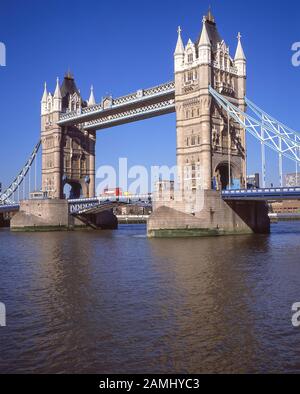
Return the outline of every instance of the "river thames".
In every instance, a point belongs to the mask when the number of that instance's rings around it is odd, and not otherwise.
[[[195,239],[147,239],[145,225],[121,226],[118,231],[112,232],[11,233],[3,228],[0,232],[0,302],[5,303],[7,311],[7,327],[0,327],[0,373],[247,373],[284,373],[300,373],[300,330],[291,325],[293,303],[300,302],[300,222],[273,224],[271,236],[244,236]]]

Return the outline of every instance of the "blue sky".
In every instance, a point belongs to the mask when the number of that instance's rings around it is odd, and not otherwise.
[[[93,83],[97,102],[107,93],[117,96],[168,81],[173,79],[173,54],[177,37],[177,26],[182,25],[184,41],[195,40],[200,30],[202,17],[206,13],[210,2],[221,34],[234,55],[238,30],[242,32],[244,49],[248,60],[248,97],[274,116],[300,131],[299,106],[300,69],[291,65],[291,45],[300,39],[299,20],[300,2],[288,0],[281,2],[252,0],[243,2],[239,0],[162,0],[116,0],[112,2],[89,0],[83,1],[71,0],[42,2],[37,0],[18,1],[11,0],[0,5],[0,40],[7,46],[7,67],[0,67],[0,102],[1,124],[0,180],[6,185],[21,168],[39,137],[40,129],[40,103],[44,81],[47,81],[49,89],[54,90],[56,76],[62,78],[69,67],[75,75],[77,84],[86,99],[89,94],[89,88]],[[119,157],[128,157],[130,165],[174,165],[176,161],[175,114],[97,132],[97,165],[116,165]],[[250,137],[248,143],[248,173],[261,170],[259,144]],[[277,183],[277,156],[269,151],[267,154],[269,181]],[[295,170],[295,165],[285,160],[284,171],[290,172]]]

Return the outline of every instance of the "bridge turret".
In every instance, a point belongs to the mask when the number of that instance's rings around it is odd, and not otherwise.
[[[241,35],[242,34],[238,33],[238,43],[234,60],[234,64],[237,70],[237,81],[235,90],[235,94],[238,101],[239,108],[244,112],[246,112],[246,104],[245,100],[246,92],[246,79],[247,75],[246,64],[246,58],[241,41]],[[244,158],[242,165],[242,170],[243,178],[242,187],[246,187],[247,170],[246,165],[246,159]],[[241,142],[245,153],[246,151],[246,133],[244,128],[240,127],[240,132]]]
[[[88,102],[88,106],[91,106],[96,105],[96,101],[94,95],[94,89],[92,84],[91,89],[90,96]]]
[[[59,78],[57,78],[56,87],[53,98],[53,111],[57,111],[61,112],[62,110],[62,97],[59,82]]]
[[[211,97],[209,91],[209,87],[212,82],[212,67],[211,63],[212,53],[212,46],[208,31],[208,24],[210,24],[211,28],[215,26],[214,18],[209,10],[208,15],[203,17],[202,21],[203,25],[200,37],[198,41],[199,63],[198,69],[199,79],[198,91],[199,97],[199,119],[200,127],[199,131],[200,137],[200,147],[198,156],[200,160],[198,164],[198,180],[196,181],[197,189],[208,190],[212,189],[212,137],[211,139],[212,131],[211,106]]]
[[[211,44],[209,36],[207,31],[206,24],[206,18],[204,15],[203,20],[203,26],[201,35],[200,40],[198,46],[199,56],[199,60],[200,64],[210,64],[211,62]]]
[[[41,115],[43,115],[47,114],[48,110],[47,109],[47,96],[48,98],[47,86],[46,81],[44,85],[44,90],[41,102]]]
[[[184,60],[184,47],[181,35],[181,28],[179,25],[178,30],[178,38],[176,47],[174,55],[175,71],[176,72],[181,70],[183,66]]]
[[[62,103],[62,108],[63,112],[66,111],[77,111],[81,109],[82,107],[86,106],[86,103],[82,100],[79,89],[77,88],[76,83],[74,77],[71,73],[72,72],[68,71],[65,76],[61,87]]]
[[[238,76],[245,77],[246,77],[246,57],[242,46],[241,39],[241,35],[242,34],[238,33],[238,43],[234,60],[236,68],[237,68]]]

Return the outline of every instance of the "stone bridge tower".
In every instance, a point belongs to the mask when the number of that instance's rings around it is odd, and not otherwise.
[[[245,100],[246,84],[246,58],[242,47],[240,33],[238,37],[238,43],[234,59],[230,55],[228,47],[220,36],[211,11],[203,19],[202,31],[194,44],[190,39],[185,47],[181,37],[181,29],[178,30],[178,39],[175,51],[175,101],[177,121],[177,147],[178,187],[174,189],[174,183],[158,183],[159,188],[155,193],[153,213],[148,220],[148,236],[153,237],[182,237],[254,233],[268,233],[270,229],[267,204],[260,201],[224,201],[220,192],[225,189],[240,189],[246,187],[246,151],[245,130],[228,116],[226,111],[220,108],[210,93],[210,86],[243,111],[246,110]]]
[[[229,49],[225,42],[220,36],[212,13],[209,11],[208,15],[204,17],[202,31],[194,44],[190,39],[185,47],[181,37],[181,29],[178,30],[178,39],[175,54],[175,78],[177,125],[177,164],[180,169],[180,187],[187,194],[194,193],[198,190],[204,190],[234,188],[243,188],[246,183],[246,160],[245,131],[224,113],[213,100],[209,92],[209,85],[245,111],[246,68],[246,60],[239,35],[235,59],[230,56]]]
[[[76,111],[80,111],[82,107],[95,104],[94,94],[92,89],[90,98],[88,102],[83,101],[72,75],[67,73],[61,87],[58,80],[54,94],[48,93],[46,85],[42,99],[41,106],[41,129],[42,151],[42,189],[50,199],[62,199],[66,197],[75,198],[83,197],[87,198],[95,196],[95,147],[96,137],[95,132],[87,132],[81,127],[70,126],[62,127],[58,124],[61,113]],[[67,183],[71,188],[70,196],[64,196],[64,187]]]

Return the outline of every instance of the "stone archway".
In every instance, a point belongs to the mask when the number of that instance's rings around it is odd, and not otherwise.
[[[65,200],[66,199],[79,199],[83,196],[83,192],[81,183],[69,181],[65,183],[63,191]]]
[[[219,163],[215,170],[216,185],[218,190],[227,190],[232,186],[234,177],[234,167],[231,163],[230,170],[230,180],[229,177],[229,163],[227,162],[222,162],[220,163]]]

